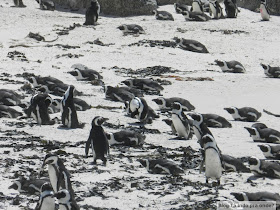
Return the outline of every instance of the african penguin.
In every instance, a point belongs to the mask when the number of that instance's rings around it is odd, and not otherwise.
[[[3,117],[12,118],[16,118],[23,115],[22,113],[14,109],[9,106],[4,105],[0,105],[0,118]]]
[[[275,178],[280,178],[280,164],[277,162],[268,161],[264,160],[261,160],[255,157],[251,157],[248,159],[249,163],[251,172],[256,176],[261,176]]]
[[[136,78],[132,79],[128,79],[121,82],[129,87],[138,88],[145,91],[154,91],[159,92],[163,90],[164,89],[158,82],[154,81],[151,79],[144,79]]]
[[[139,160],[138,160],[150,173],[161,174],[161,173],[170,174],[174,176],[179,175],[184,173],[184,170],[181,168],[174,162],[170,160],[164,159],[153,159],[155,160],[147,159],[141,159]]]
[[[240,108],[234,107],[230,107],[226,108],[223,108],[230,114],[231,114],[234,120],[239,121],[255,122],[260,118],[262,114],[255,109],[251,107],[244,107]]]
[[[213,136],[208,134],[207,134],[201,137],[201,143],[203,146],[204,152],[205,172],[206,179],[206,183],[208,183],[209,178],[216,179],[217,181],[217,185],[220,185],[220,178],[222,174],[222,168],[221,153],[219,149]]]
[[[178,102],[174,102],[172,105],[172,122],[177,134],[178,134],[178,137],[183,137],[187,140],[191,139],[192,137],[192,131],[189,119],[187,117],[183,112],[181,104]]]
[[[161,120],[163,121],[168,125],[171,127],[172,135],[176,135],[176,133],[177,133],[172,121],[172,119],[165,119]]]
[[[194,12],[188,11],[183,11],[182,14],[184,17],[186,21],[206,21],[211,20],[211,16],[210,18],[207,14],[203,13]]]
[[[280,201],[280,195],[277,193],[273,193],[265,191],[260,191],[262,192],[234,192],[229,194],[233,195],[238,201],[275,201],[277,202],[277,206]]]
[[[15,7],[26,7],[23,3],[23,1],[21,0],[14,0],[14,3]]]
[[[246,71],[243,65],[239,62],[234,60],[230,61],[225,61],[215,60],[216,64],[220,67],[223,72],[236,73],[245,73]]]
[[[8,188],[11,189],[17,190],[20,192],[24,192],[30,194],[35,194],[40,193],[41,186],[45,183],[50,183],[50,180],[46,178],[41,178],[41,179],[30,177],[32,178],[27,179],[24,177],[23,177],[18,180],[14,181],[13,184]]]
[[[15,106],[21,104],[21,99],[22,99],[24,98],[15,91],[7,89],[0,89],[0,104],[6,105],[9,106]]]
[[[89,109],[91,109],[91,105],[90,105],[85,101],[79,98],[73,98],[74,105],[77,111],[85,111]],[[53,100],[51,105],[52,113],[60,112],[62,108],[62,99],[56,98],[54,99]]]
[[[128,130],[123,130],[118,132],[112,133],[106,133],[107,138],[109,143],[109,145],[120,145],[118,144],[129,146],[140,146],[144,144],[144,139],[145,141],[146,136],[134,131]]]
[[[145,34],[145,33],[144,29],[140,26],[136,24],[124,24],[118,27],[117,28],[122,31],[123,31],[124,36],[125,35],[130,34]]]
[[[153,14],[154,13],[157,20],[169,20],[174,21],[174,19],[171,13],[167,12],[168,11],[163,11],[153,10]]]
[[[261,0],[260,9],[260,13],[263,21],[269,21],[270,18],[269,9],[268,9],[266,0]]]
[[[86,143],[85,152],[87,158],[90,146],[92,148],[93,158],[93,163],[96,164],[97,159],[101,159],[102,160],[104,165],[106,165],[107,160],[105,156],[107,156],[109,153],[109,145],[108,140],[104,131],[104,130],[101,125],[102,125],[102,123],[109,119],[98,116],[96,116],[92,121],[92,126],[88,139]]]
[[[27,79],[33,87],[37,87],[43,85],[56,84],[60,84],[64,83],[60,80],[56,78],[49,76],[45,77],[37,76],[32,76],[28,78]]]
[[[184,4],[174,3],[174,6],[176,13],[180,14],[184,11],[189,11],[189,9],[188,5]]]
[[[192,2],[192,6],[190,11],[192,12],[196,12],[197,14],[202,13],[204,13],[203,6],[201,0],[193,0]]]
[[[141,97],[134,97],[129,103],[129,108],[128,108],[130,115],[133,119],[135,117],[142,123],[151,123],[151,122],[153,118],[150,113],[151,113],[150,109],[145,99]]]
[[[61,189],[66,189],[69,191],[71,198],[74,203],[76,203],[75,198],[75,196],[70,179],[70,175],[63,162],[57,155],[48,153],[45,157],[42,165],[41,170],[43,169],[45,165],[48,165],[48,172],[51,184],[54,192],[56,193]]]
[[[201,43],[195,40],[193,40],[181,38],[174,37],[175,42],[179,45],[179,47],[183,49],[184,50],[200,53],[209,53],[206,47]]]
[[[104,86],[105,92],[105,98],[114,101],[124,102],[126,101],[130,101],[136,96],[133,93],[127,90],[122,87],[116,87],[108,86]]]
[[[203,120],[203,121],[206,125],[207,127],[222,128],[230,128],[232,127],[231,123],[227,121],[224,117],[214,114],[202,114]]]
[[[250,171],[250,169],[245,166],[243,162],[239,159],[231,156],[230,155],[226,155],[222,154],[222,157],[223,167],[225,171],[231,171],[238,172],[249,173]]]
[[[78,205],[74,202],[73,201],[69,192],[67,189],[64,189],[60,190],[56,193],[54,195],[58,200],[59,206],[59,210],[76,210],[80,209]]]
[[[74,92],[74,86],[70,85],[64,95],[62,101],[62,125],[68,128],[79,128],[83,127],[83,125],[79,123],[75,105],[74,104],[73,98]]]
[[[104,78],[99,74],[100,73],[96,71],[91,69],[87,69],[83,70],[75,68],[73,71],[69,71],[68,73],[75,77],[78,81],[83,80],[91,81],[94,80],[99,80]]]
[[[270,128],[260,128],[252,126],[251,128],[249,127],[244,127],[250,134],[250,135],[253,139],[254,142],[260,142],[275,143],[280,144],[280,132],[274,129]]]
[[[213,136],[211,132],[207,126],[204,122],[204,120],[202,115],[198,113],[193,112],[191,113],[186,114],[191,117],[191,125],[195,135],[197,135],[196,136],[198,140],[198,142],[200,145],[202,149],[203,147],[201,140],[204,135],[209,135]]]
[[[160,110],[164,110],[163,111],[167,110],[167,111],[172,109],[171,107],[174,102],[179,102],[181,104],[183,111],[191,111],[195,109],[195,108],[188,100],[178,97],[165,98],[163,97],[158,97],[158,98],[151,100],[153,101],[159,106]]]
[[[238,9],[236,0],[224,0],[225,9],[226,13],[226,17],[229,18],[236,18],[238,14],[239,10]]]
[[[54,194],[53,191],[52,186],[48,183],[44,183],[41,188],[41,194],[38,202],[35,208],[35,210],[54,210],[56,209],[55,204]]]
[[[42,125],[52,125],[55,123],[52,119],[51,121],[50,118],[48,111],[48,108],[52,102],[52,98],[47,94],[35,94],[31,99],[29,107],[26,109],[24,111],[28,117],[31,117],[36,120],[37,124]]]
[[[268,159],[275,159],[280,160],[280,145],[270,145],[266,144],[264,145],[258,145],[258,146],[261,150],[262,151],[264,156]]]
[[[280,78],[280,67],[271,67],[270,65],[262,64],[260,65],[263,67],[265,75],[272,78]]]
[[[97,0],[91,0],[91,4],[89,8],[87,8],[85,16],[85,20],[86,19],[84,24],[82,25],[95,25],[98,20],[100,9],[100,5]]]
[[[213,19],[219,19],[224,17],[222,9],[218,1],[216,0],[210,0],[209,2],[209,6]]]
[[[39,4],[40,5],[40,9],[43,10],[47,10],[54,11],[55,9],[55,3],[51,0],[36,0]]]

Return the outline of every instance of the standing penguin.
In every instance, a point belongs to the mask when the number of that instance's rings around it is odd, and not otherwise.
[[[30,102],[30,106],[26,109],[24,111],[28,117],[32,117],[36,120],[37,124],[42,125],[53,125],[55,122],[52,120],[50,120],[50,117],[48,113],[48,108],[52,102],[52,98],[47,94],[37,94],[32,97]]]
[[[54,195],[58,200],[59,204],[59,209],[62,210],[77,210],[80,208],[74,203],[73,202],[71,196],[68,190],[64,189],[63,189],[59,191]]]
[[[212,135],[207,135],[207,134],[202,137],[201,142],[203,146],[204,150],[205,169],[206,183],[208,183],[208,179],[210,178],[214,178],[217,179],[217,185],[220,185],[220,179],[222,172],[222,167],[221,154],[219,148],[218,148],[215,140]]]
[[[261,0],[260,8],[260,12],[261,14],[262,20],[267,21],[269,21],[270,18],[269,9],[268,9],[266,0]]]
[[[92,0],[91,2],[91,6],[88,8],[87,8],[85,16],[86,17],[86,21],[85,21],[84,25],[95,25],[98,19],[100,10],[100,6],[97,0]]]
[[[179,137],[183,137],[187,140],[191,139],[192,138],[192,134],[191,127],[189,120],[185,114],[183,112],[181,104],[178,102],[174,102],[172,106],[172,122],[175,129]]]
[[[225,6],[225,10],[227,15],[227,18],[236,18],[238,14],[239,11],[237,5],[236,0],[225,0],[224,2]]]
[[[101,159],[102,160],[104,165],[106,165],[107,160],[105,156],[109,154],[109,145],[108,140],[104,131],[104,130],[101,125],[105,121],[109,119],[107,118],[105,118],[98,116],[92,120],[92,127],[90,133],[90,134],[86,143],[85,152],[87,158],[88,154],[90,146],[91,146],[93,155],[93,159],[94,159],[93,163],[96,164],[96,160],[99,159]]]
[[[224,17],[221,6],[220,5],[218,1],[216,0],[210,0],[209,2],[209,6],[213,19],[217,19],[224,18]]]
[[[14,3],[15,7],[26,7],[23,3],[23,1],[21,0],[14,0]]]
[[[50,184],[48,183],[46,183],[42,185],[41,189],[41,193],[38,204],[37,205],[35,208],[35,210],[55,210],[55,202],[53,190]]]
[[[201,14],[204,13],[203,6],[201,0],[193,0],[191,10],[189,11],[199,13]]]
[[[64,95],[62,101],[62,120],[63,126],[70,128],[76,128],[83,127],[83,125],[79,123],[77,115],[76,108],[74,104],[73,97],[74,91],[75,89],[73,85],[70,85]]]
[[[44,168],[45,165],[48,164],[48,172],[50,180],[50,182],[55,193],[56,193],[61,189],[66,189],[69,191],[72,201],[77,205],[75,200],[75,196],[71,183],[70,179],[70,175],[63,162],[57,155],[51,154],[47,154],[44,159],[41,169]]]

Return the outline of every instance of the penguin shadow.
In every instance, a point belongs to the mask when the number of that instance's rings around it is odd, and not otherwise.
[[[172,140],[170,141],[174,140],[179,141],[177,140],[185,141],[192,140],[190,139],[187,140],[186,138],[177,136],[178,137],[174,137],[167,140]]]
[[[70,128],[64,125],[60,125],[56,128],[63,130],[67,130],[78,129],[83,129],[86,123],[79,123],[79,125],[78,126],[74,128]]]

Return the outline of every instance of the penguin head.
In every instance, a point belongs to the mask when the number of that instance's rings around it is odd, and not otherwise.
[[[134,112],[140,108],[141,104],[142,103],[140,98],[136,97],[132,99],[129,104],[129,108],[131,112]]]
[[[271,148],[270,145],[258,145],[258,146],[261,150],[263,153],[271,152]]]
[[[149,160],[147,159],[138,159],[138,160],[141,164],[143,166],[148,170],[149,170]]]
[[[123,31],[126,30],[127,30],[127,26],[126,25],[122,25],[116,28],[118,28],[118,29]]]
[[[207,134],[203,136],[202,137],[200,143],[203,148],[206,149],[209,144],[213,147],[213,143],[215,147],[216,145],[216,143],[214,137],[208,134]]]
[[[263,129],[268,127],[263,123],[255,123],[251,126],[254,128],[259,129]]]
[[[251,166],[256,166],[260,164],[260,160],[257,158],[253,156],[251,157],[249,157],[248,160],[250,166],[253,165]]]
[[[181,42],[181,39],[177,37],[175,37],[174,36],[173,41],[174,39],[177,44]],[[183,12],[182,13],[184,16]],[[185,11],[184,10],[184,12],[185,12]]]
[[[172,112],[177,113],[181,113],[182,111],[182,105],[178,102],[174,102],[172,105]]]
[[[43,162],[42,168],[45,166],[43,165],[50,164],[57,164],[58,160],[59,159],[57,155],[53,154],[50,154],[50,153],[46,155]]]
[[[189,112],[191,113],[186,114],[191,117],[195,123],[199,125],[203,122],[203,118],[202,114],[194,112]]]
[[[127,80],[120,82],[122,83],[128,86],[128,87],[132,87],[133,85],[133,81],[131,79],[127,79]]]
[[[47,182],[42,185],[40,191],[41,189],[41,193],[47,191],[53,191],[53,189],[51,185],[49,185],[51,184]]]
[[[218,60],[216,59],[215,61],[218,66],[221,67],[225,66],[225,62],[224,61]]]
[[[224,108],[224,110],[225,110],[230,114],[234,114],[238,112],[237,108],[235,107],[227,107],[229,108]]]
[[[158,107],[164,107],[166,104],[166,102],[164,98],[162,97],[158,97],[160,98],[152,99],[152,101],[153,101],[158,105],[160,106]]]
[[[77,69],[76,69],[73,71],[66,72],[68,73],[75,77],[79,76],[78,75]]]
[[[52,105],[58,108],[59,106],[60,108],[61,103],[61,99],[55,98],[54,100],[53,98]]]
[[[156,17],[158,13],[158,11],[157,10],[153,10],[152,12]]]
[[[44,102],[47,107],[51,105],[49,104],[52,104],[52,98],[48,95],[46,94]]]
[[[38,85],[38,83],[36,77],[32,76],[32,77],[26,79],[30,82],[29,83],[34,87],[37,87]]]
[[[238,201],[248,201],[248,199],[246,193],[242,192],[238,193],[233,192],[229,194],[233,195]]]
[[[8,189],[12,189],[16,190],[21,191],[22,185],[23,184],[19,181],[15,181],[12,185],[8,187]]]
[[[101,126],[103,123],[104,122],[107,120],[108,120],[108,118],[104,118],[100,116],[96,116],[92,121],[92,126]]]
[[[265,64],[260,64],[265,71],[268,71],[270,66]]]
[[[71,199],[71,197],[69,191],[66,189],[61,189],[63,190],[59,190],[56,194],[55,192],[54,197],[56,197],[59,201],[60,204],[64,204],[68,203]]]
[[[244,127],[250,134],[250,136],[254,136],[257,135],[257,131],[258,132],[256,128]]]

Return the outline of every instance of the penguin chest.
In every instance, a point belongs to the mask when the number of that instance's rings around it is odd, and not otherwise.
[[[186,128],[182,121],[179,117],[178,115],[174,114],[172,114],[172,119],[173,125],[178,135],[178,136],[183,137],[188,136],[187,131],[186,133]]]
[[[264,5],[261,5],[260,7],[260,11],[262,19],[265,20],[269,20],[270,17],[267,11],[267,10]]]
[[[56,169],[55,170],[54,166],[50,165],[48,167],[48,172],[50,180],[50,182],[52,186],[55,193],[58,192],[59,188],[58,190],[58,175]]]
[[[220,157],[216,150],[211,148],[207,148],[205,152],[205,176],[208,178],[220,178],[222,173],[222,169]]]
[[[40,210],[55,210],[55,201],[53,197],[49,196],[48,196],[44,198],[41,206]]]

